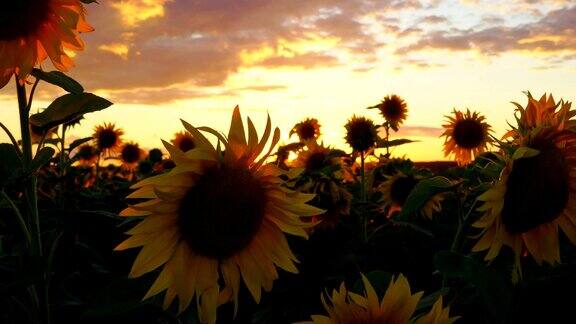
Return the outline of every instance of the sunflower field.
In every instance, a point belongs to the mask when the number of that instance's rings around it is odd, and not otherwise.
[[[538,98],[526,91],[526,102],[510,105],[516,115],[505,134],[495,134],[485,116],[469,109],[446,112],[444,154],[454,161],[420,163],[390,154],[390,148],[411,143],[410,139],[394,137],[409,113],[409,105],[398,95],[389,95],[373,106],[355,108],[343,129],[348,149],[337,149],[322,140],[322,121],[310,117],[287,129],[293,142],[279,146],[280,131],[269,116],[265,125],[256,125],[234,108],[228,130],[185,122],[172,139],[158,140],[159,147],[145,151],[139,143],[123,141],[124,132],[116,120],[96,127],[91,137],[68,141],[65,134],[93,112],[109,108],[113,102],[91,93],[64,72],[72,68],[72,53],[85,47],[79,34],[92,31],[85,18],[84,4],[96,1],[50,0],[30,17],[44,23],[21,29],[8,28],[0,30],[0,87],[14,81],[20,117],[20,134],[15,134],[0,121],[0,126],[11,141],[0,144],[0,323],[295,323],[374,324],[393,323],[573,323],[571,294],[576,285],[576,118],[570,102],[545,94]],[[58,87],[68,92],[37,113],[30,112],[37,87]],[[379,121],[362,116],[368,108],[381,112]],[[29,0],[12,4],[14,12],[28,10]],[[44,71],[40,64],[49,59],[57,70]],[[0,13],[0,19],[10,26],[18,23]]]

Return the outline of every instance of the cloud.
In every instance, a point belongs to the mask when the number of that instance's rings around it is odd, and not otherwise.
[[[338,64],[334,51],[347,51],[361,59],[371,59],[370,54],[375,53],[381,44],[376,41],[363,20],[369,14],[418,7],[420,1],[370,0],[295,0],[287,1],[265,0],[242,1],[216,0],[110,0],[97,5],[87,5],[88,19],[97,31],[82,36],[87,44],[87,50],[76,57],[77,68],[71,74],[86,83],[87,88],[111,90],[142,88],[161,88],[182,83],[189,83],[199,86],[221,86],[228,77],[246,65],[239,54],[267,47],[274,49],[270,55],[257,64],[269,68],[284,66],[300,67],[306,69],[332,67]],[[331,43],[322,44],[321,39],[330,39]],[[292,51],[291,55],[285,55],[287,51]]]
[[[426,16],[420,19],[419,21],[420,23],[433,24],[440,24],[448,22],[448,20],[446,17],[437,15],[429,15],[431,16]]]
[[[576,30],[573,25],[576,20],[576,6],[551,11],[535,23],[523,24],[515,27],[499,26],[488,27],[480,30],[469,29],[450,31],[431,31],[414,43],[396,50],[397,55],[428,49],[442,49],[454,51],[475,50],[484,54],[495,55],[510,51],[527,51],[553,54],[566,51],[576,52]]]
[[[399,130],[394,136],[407,137],[411,136],[422,137],[439,137],[443,133],[443,129],[438,127],[416,126],[402,126]]]
[[[185,86],[168,88],[156,88],[129,90],[124,90],[114,91],[103,94],[108,99],[116,103],[143,104],[148,104],[153,105],[170,103],[187,99],[210,98],[227,97],[238,96],[245,92],[264,92],[284,90],[287,88],[282,85],[256,85],[237,88],[225,89],[213,89],[209,88],[195,89],[189,89]]]

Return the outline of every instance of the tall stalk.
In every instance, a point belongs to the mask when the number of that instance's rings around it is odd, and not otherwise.
[[[360,219],[362,228],[362,240],[365,244],[367,241],[367,219],[365,210],[366,200],[366,194],[365,171],[365,159],[364,152],[361,152],[360,161],[361,159],[361,167],[360,171],[361,183],[360,193],[361,199],[361,215]]]
[[[25,180],[25,188],[24,195],[27,219],[32,242],[32,249],[31,254],[36,257],[41,258],[43,253],[38,206],[37,189],[37,177],[34,171]],[[32,145],[29,124],[29,114],[32,98],[28,103],[25,84],[20,82],[19,78],[15,75],[19,113],[19,117],[21,132],[22,158],[23,168],[27,171],[31,169],[33,157],[32,152]],[[47,290],[46,273],[43,279],[38,285],[36,292],[42,292],[38,295],[40,312],[45,324],[50,324],[49,300]],[[36,82],[34,88],[38,84]]]

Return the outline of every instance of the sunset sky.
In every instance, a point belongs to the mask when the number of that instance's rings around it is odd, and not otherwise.
[[[356,0],[101,0],[99,4],[87,5],[88,20],[95,28],[95,32],[83,35],[87,49],[75,56],[76,67],[68,73],[82,83],[88,92],[94,92],[114,102],[114,106],[104,111],[87,115],[81,126],[71,131],[69,135],[76,138],[90,135],[94,126],[106,121],[115,123],[125,130],[125,139],[137,141],[146,148],[159,147],[161,138],[170,140],[175,132],[181,130],[180,117],[196,126],[208,126],[227,132],[232,109],[238,104],[244,116],[249,115],[261,129],[269,112],[274,126],[281,127],[284,143],[288,143],[288,133],[293,124],[307,117],[317,117],[321,123],[324,143],[349,150],[343,141],[344,123],[354,114],[370,116],[378,123],[382,122],[376,111],[364,108],[379,102],[383,96],[396,93],[408,102],[409,116],[398,135],[421,141],[393,150],[395,156],[406,155],[414,160],[444,159],[441,149],[443,140],[439,137],[444,118],[453,108],[477,110],[484,114],[497,135],[501,135],[514,114],[511,100],[526,104],[522,91],[528,90],[538,97],[545,92],[552,92],[556,97],[572,101],[576,98],[576,0],[432,0],[428,1]],[[14,88],[11,84],[0,91],[1,120],[17,133],[18,121]],[[57,94],[51,86],[43,85],[32,110],[46,107],[50,98]]]

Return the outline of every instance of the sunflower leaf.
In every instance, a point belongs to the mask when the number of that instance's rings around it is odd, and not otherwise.
[[[26,173],[28,173],[26,174],[32,173],[39,169],[50,161],[55,152],[55,150],[51,147],[43,147],[36,155],[32,161]]]
[[[34,114],[30,116],[30,121],[33,125],[44,128],[50,128],[72,121],[85,114],[107,108],[112,105],[112,102],[91,93],[86,93],[76,94],[70,93],[58,98],[53,102],[45,110],[40,113]]]
[[[380,139],[377,144],[377,148],[383,148],[399,146],[405,144],[416,142],[418,141],[407,139],[398,139],[390,140],[386,141],[385,139]]]
[[[408,196],[400,214],[397,219],[405,219],[406,216],[418,211],[436,194],[447,191],[455,185],[452,181],[445,177],[441,176],[437,176],[419,181]]]
[[[88,142],[94,138],[91,137],[88,137],[84,138],[78,139],[72,142],[69,146],[68,150],[71,151],[85,143]]]
[[[12,144],[2,143],[0,145],[0,187],[2,187],[10,182],[15,179],[20,172],[21,168],[21,162],[18,156],[17,152],[15,148]]]
[[[52,84],[58,86],[63,89],[70,93],[77,94],[81,94],[85,91],[82,85],[70,77],[59,71],[46,72],[36,68],[34,68],[31,74],[35,77],[39,79]]]

